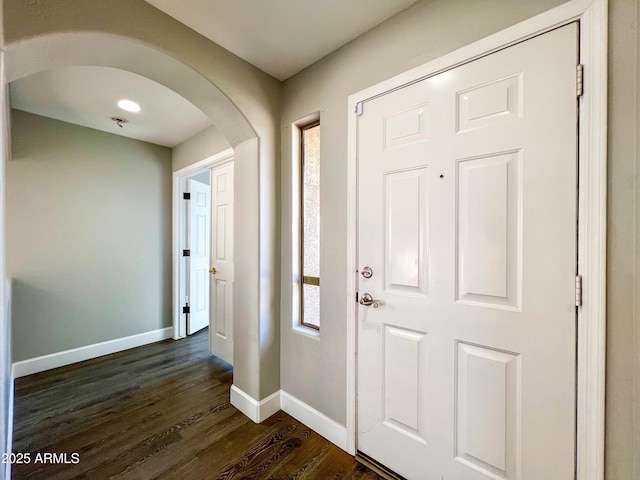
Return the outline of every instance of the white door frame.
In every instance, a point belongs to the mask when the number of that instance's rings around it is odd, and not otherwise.
[[[357,287],[357,107],[366,108],[366,101],[393,90],[456,67],[522,41],[575,21],[580,21],[580,62],[584,67],[584,94],[580,99],[579,142],[578,257],[578,272],[583,278],[584,304],[578,308],[577,357],[577,440],[576,449],[577,480],[604,480],[605,350],[606,318],[606,250],[607,112],[607,42],[608,0],[573,0],[423,65],[352,95],[348,99],[348,229],[347,267],[349,272],[347,299],[347,451],[352,454],[356,453],[356,386],[357,306],[355,302]]]
[[[182,232],[186,232],[186,222],[187,220],[183,206],[182,189],[182,185],[185,179],[191,176],[197,171],[209,168],[232,161],[234,157],[233,149],[230,148],[219,153],[188,166],[173,173],[173,218],[172,222],[173,236],[172,248],[173,266],[172,280],[173,296],[173,339],[176,340],[186,337],[186,318],[182,313],[180,277],[186,273],[181,271],[182,259],[180,252],[182,248]]]

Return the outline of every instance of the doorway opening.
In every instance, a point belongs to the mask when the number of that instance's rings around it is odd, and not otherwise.
[[[234,232],[233,211],[234,205],[233,150],[229,149],[174,173],[174,245],[174,339],[183,338],[209,326],[210,354],[216,356],[233,365],[233,296],[234,262],[233,252]]]

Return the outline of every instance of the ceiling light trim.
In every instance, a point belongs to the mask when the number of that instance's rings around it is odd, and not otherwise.
[[[117,102],[117,106],[121,109],[132,113],[137,113],[141,111],[141,106],[137,103],[131,100],[127,99],[122,99]]]

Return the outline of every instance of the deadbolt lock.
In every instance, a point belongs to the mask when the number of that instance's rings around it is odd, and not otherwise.
[[[362,269],[361,274],[362,276],[367,279],[372,277],[373,276],[373,272],[371,268],[367,266],[366,266]]]

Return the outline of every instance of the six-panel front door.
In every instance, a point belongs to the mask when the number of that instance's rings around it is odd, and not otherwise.
[[[359,298],[369,293],[376,304],[359,306],[357,436],[358,450],[411,480],[477,480],[484,479],[563,480],[574,479],[575,445],[575,412],[576,320],[574,284],[576,270],[577,120],[575,84],[579,28],[572,24],[364,103],[363,114],[358,118],[359,270],[370,267],[371,277],[359,276]]]

